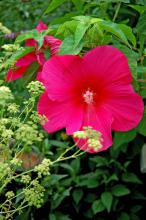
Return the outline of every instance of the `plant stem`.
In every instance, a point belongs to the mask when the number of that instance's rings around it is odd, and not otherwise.
[[[120,1],[117,5],[115,13],[113,18],[112,20],[114,23],[118,15],[121,4],[121,3]]]

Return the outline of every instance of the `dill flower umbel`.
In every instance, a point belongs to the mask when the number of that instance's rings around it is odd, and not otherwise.
[[[25,198],[25,201],[27,201],[29,206],[34,206],[38,208],[40,208],[44,200],[43,201],[44,195],[45,190],[44,187],[39,184],[38,180],[33,180],[31,183],[30,188],[26,188],[23,190]]]
[[[87,150],[90,151],[94,150],[96,153],[96,151],[98,152],[102,147],[102,141],[103,143],[102,135],[101,133],[95,130],[90,126],[86,126],[88,127],[83,127],[83,130],[81,131],[77,131],[73,133],[73,136],[76,141],[77,139],[79,143],[80,139],[82,140],[86,140],[85,145],[85,146],[83,144],[83,148],[87,145]]]
[[[41,132],[40,134],[39,131],[37,129],[37,125],[34,124],[30,122],[24,124],[23,123],[19,125],[21,126],[16,130],[15,135],[16,140],[20,140],[21,141],[27,145],[32,145],[34,141],[35,142],[39,142],[42,141],[43,136]]]
[[[5,105],[9,104],[7,103],[13,100],[14,98],[12,93],[9,87],[5,86],[0,86],[0,105],[3,105],[1,106]]]

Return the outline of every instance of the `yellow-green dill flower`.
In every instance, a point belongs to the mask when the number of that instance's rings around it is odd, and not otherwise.
[[[0,31],[5,34],[10,34],[11,32],[11,30],[6,27],[1,23],[0,24]]]
[[[17,104],[13,103],[9,105],[7,109],[7,111],[13,114],[15,114],[19,112],[19,106]]]
[[[19,45],[13,44],[6,44],[2,46],[3,49],[7,51],[12,52],[16,51],[21,47]]]
[[[9,123],[9,119],[7,118],[1,118],[0,122],[0,126],[3,125],[7,125]]]
[[[27,87],[28,90],[32,97],[33,96],[37,97],[40,96],[44,91],[44,87],[42,83],[38,81],[33,81],[29,83]]]
[[[6,176],[11,176],[13,172],[12,171],[8,163],[6,163],[0,162],[0,179],[4,178]]]
[[[79,138],[86,139],[87,137],[87,135],[85,131],[77,131],[73,133],[73,137],[75,138]]]
[[[20,120],[20,118],[16,117],[9,117],[10,124],[14,127],[18,127],[22,124]]]
[[[48,120],[46,116],[45,115],[41,115],[37,112],[33,111],[31,116],[29,117],[34,121],[32,122],[39,123],[42,125],[44,125]]]
[[[35,166],[34,171],[38,173],[38,177],[41,178],[43,176],[51,175],[50,174],[49,170],[50,171],[51,160],[49,159],[45,159],[47,158],[43,159],[43,161],[41,162],[42,163],[37,166]]]
[[[34,206],[38,208],[40,208],[43,203],[44,200],[43,199],[45,190],[43,186],[41,186],[37,180],[33,180],[31,183],[31,184],[30,188],[26,188],[23,190],[25,199],[25,201],[27,201],[29,206]]]
[[[8,102],[14,99],[14,98],[10,89],[9,88],[9,87],[4,86],[0,86],[0,105],[4,105],[8,104]]]
[[[9,191],[4,195],[9,199],[10,199],[14,197],[15,195],[13,191]]]
[[[18,158],[15,157],[9,162],[13,165],[19,167],[22,165],[22,160],[21,160]]]
[[[89,148],[93,148],[96,152],[97,151],[102,148],[102,144],[101,141],[97,140],[98,139],[90,138],[92,139],[88,139],[87,142]]]
[[[22,175],[21,180],[21,182],[25,184],[29,184],[31,180],[31,177],[28,175]]]
[[[9,158],[11,151],[4,143],[0,143],[0,163],[7,161],[8,157]]]
[[[80,139],[85,140],[85,144],[83,145],[83,149],[85,145],[89,151],[91,150],[95,150],[93,151],[97,152],[103,147],[102,142],[103,144],[102,134],[98,131],[94,130],[91,126],[86,126],[88,127],[83,127],[83,130],[82,131],[78,131],[74,132],[73,137],[79,139],[80,142]]]
[[[6,129],[2,132],[1,137],[4,139],[9,139],[13,136],[14,132],[10,129]]]
[[[38,132],[37,127],[37,126],[32,123],[28,124],[29,123],[25,124],[21,124],[19,128],[16,130],[15,135],[16,140],[19,140],[23,142],[28,145],[34,144],[32,143],[34,142],[38,142],[42,141],[43,136],[42,135],[42,134]]]

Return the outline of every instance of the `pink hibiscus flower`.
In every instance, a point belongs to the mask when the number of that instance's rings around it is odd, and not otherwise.
[[[112,138],[111,131],[127,131],[136,127],[142,118],[144,107],[142,99],[138,94],[136,94],[131,84],[132,78],[127,59],[125,55],[117,49],[110,46],[99,46],[86,53],[82,58],[74,55],[55,56],[46,62],[42,71],[42,75],[46,91],[40,98],[38,105],[38,113],[44,115],[48,118],[48,120],[43,127],[48,132],[54,132],[65,127],[68,135],[72,135],[77,131],[82,131],[86,127],[90,126],[97,131],[97,137],[99,134],[100,149],[89,147],[85,138],[78,140],[76,137],[75,140],[80,148],[91,153],[93,153],[105,150],[112,145]]]
[[[16,61],[15,68],[13,69],[9,69],[6,77],[6,81],[10,81],[15,80],[23,76],[26,72],[28,68],[33,62],[37,62],[39,64],[37,78],[39,80],[41,80],[41,75],[42,67],[46,60],[45,55],[45,51],[50,49],[50,53],[52,57],[54,55],[58,52],[61,42],[61,40],[57,39],[52,36],[46,36],[48,35],[44,36],[43,46],[39,49],[38,48],[38,44],[36,40],[34,39],[30,39],[26,40],[25,45],[27,46],[34,47],[35,49],[35,50],[25,55]],[[35,29],[39,32],[48,29],[47,25],[40,21]]]

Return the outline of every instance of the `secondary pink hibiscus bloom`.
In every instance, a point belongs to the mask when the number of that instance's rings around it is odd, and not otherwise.
[[[54,132],[65,127],[68,135],[72,135],[74,132],[82,130],[84,126],[90,126],[95,130],[101,133],[102,147],[98,151],[106,150],[108,147],[112,145],[112,138],[111,131],[127,131],[136,127],[142,118],[144,107],[142,99],[134,90],[131,84],[132,78],[127,59],[123,53],[117,49],[110,46],[99,46],[86,53],[82,58],[74,55],[56,56],[53,57],[45,63],[42,74],[46,91],[40,98],[38,105],[38,112],[48,118],[48,122],[44,125],[44,129],[48,132]],[[90,148],[84,139],[76,140],[75,140],[80,148],[91,153],[97,152],[94,148]]]
[[[52,36],[46,36],[48,35],[44,36],[44,39],[42,47],[39,50],[37,41],[34,39],[27,39],[25,45],[27,46],[34,47],[34,51],[31,52],[25,55],[16,61],[16,63],[14,69],[9,69],[7,75],[6,80],[9,81],[15,80],[21,77],[25,74],[28,69],[28,68],[33,62],[37,62],[39,66],[37,72],[38,72],[37,77],[38,80],[41,80],[41,75],[42,67],[46,60],[45,55],[45,51],[47,50],[49,51],[50,49],[50,54],[51,56],[55,55],[58,51],[61,43],[61,40],[57,39]],[[40,21],[37,26],[36,29],[38,32],[42,32],[44,30],[48,29],[47,25]]]

